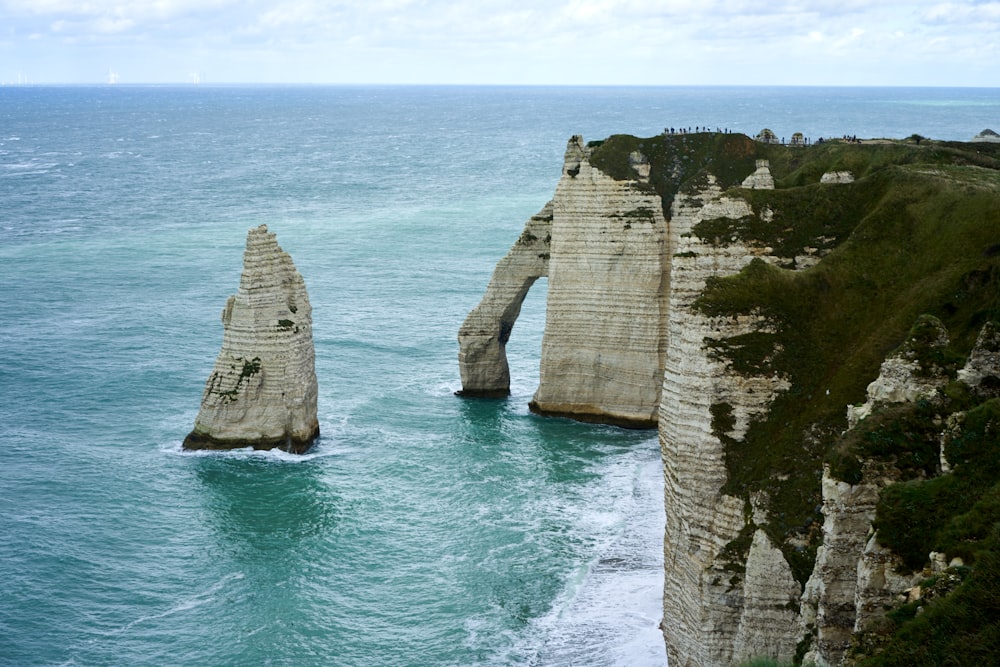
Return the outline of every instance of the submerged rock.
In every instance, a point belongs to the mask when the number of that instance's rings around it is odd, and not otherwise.
[[[222,348],[206,384],[194,429],[184,440],[184,449],[278,448],[295,453],[305,452],[319,434],[317,414],[317,388],[311,322],[311,309],[304,282],[288,254],[279,247],[274,234],[262,225],[248,231],[243,269],[238,294],[229,297],[221,316],[224,329]]]

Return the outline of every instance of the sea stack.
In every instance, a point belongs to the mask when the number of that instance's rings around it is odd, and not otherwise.
[[[310,305],[304,281],[287,253],[280,248],[273,233],[262,225],[248,231],[242,274],[238,294],[229,297],[222,313],[223,333],[222,347],[205,387],[200,408],[193,430],[184,440],[184,449],[276,448],[295,453],[305,452],[319,435],[317,412],[317,385]]]

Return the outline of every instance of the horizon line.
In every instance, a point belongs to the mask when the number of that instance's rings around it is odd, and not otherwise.
[[[170,81],[103,82],[99,81],[83,82],[56,82],[0,81],[0,88],[61,87],[100,87],[104,88],[133,87],[255,87],[404,87],[417,88],[421,87],[540,88],[816,88],[875,88],[922,89],[1000,89],[1000,85],[918,85],[896,84],[854,84],[722,83],[523,83],[418,82],[306,82],[256,81],[205,81],[195,82],[178,80]]]

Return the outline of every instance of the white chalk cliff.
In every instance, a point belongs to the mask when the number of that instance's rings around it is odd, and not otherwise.
[[[666,322],[665,266],[669,263],[666,240],[666,226],[660,197],[642,185],[648,178],[648,165],[641,154],[630,156],[634,179],[622,181],[613,179],[590,164],[582,138],[576,136],[569,142],[562,176],[553,199],[551,257],[549,261],[548,292],[539,385],[530,407],[539,412],[634,426],[655,427],[659,394],[656,386],[662,374],[663,332]]]
[[[780,553],[763,531],[754,532],[748,561],[736,577],[722,551],[747,525],[743,499],[722,493],[726,478],[724,446],[712,429],[712,405],[729,404],[734,421],[729,437],[739,437],[787,383],[781,376],[743,378],[710,353],[704,341],[767,329],[759,317],[710,318],[692,307],[710,277],[735,274],[755,258],[769,258],[770,247],[704,242],[691,232],[701,220],[743,219],[754,214],[745,199],[724,196],[714,176],[674,197],[668,224],[661,196],[649,186],[650,170],[647,158],[639,152],[629,154],[627,178],[613,178],[590,163],[590,150],[578,135],[568,142],[562,175],[551,203],[526,224],[525,231],[496,269],[481,304],[469,314],[459,333],[463,391],[473,394],[505,393],[509,379],[503,349],[524,295],[534,278],[547,274],[549,285],[539,384],[531,409],[542,413],[634,426],[659,426],[665,469],[667,518],[665,552],[664,632],[672,665],[727,664],[737,658],[765,655],[788,660],[800,633],[792,607],[801,593]],[[767,160],[756,160],[742,178],[742,188],[774,188]],[[538,245],[544,231],[549,244]],[[547,266],[536,259],[545,254]]]
[[[287,253],[280,248],[274,235],[263,225],[248,231],[239,291],[230,296],[222,313],[223,344],[204,389],[200,410],[193,429],[184,442],[185,449],[278,448],[294,452],[306,451],[319,434],[317,414],[317,381],[315,371],[311,308],[304,281]]]
[[[588,150],[580,137],[573,137],[567,145],[562,176],[552,201],[528,221],[519,239],[497,266],[482,301],[467,317],[459,332],[459,364],[464,396],[505,396],[509,391],[509,373],[504,349],[526,293],[536,278],[548,276],[547,318],[542,350],[539,386],[530,407],[547,414],[651,428],[656,424],[666,319],[665,267],[669,262],[666,241],[666,227],[660,198],[642,183],[648,178],[648,166],[641,155],[632,156],[634,180],[616,180],[588,164]]]
[[[578,136],[568,142],[562,174],[552,201],[527,223],[519,240],[497,267],[482,302],[469,314],[458,335],[463,392],[473,395],[506,395],[510,380],[503,350],[527,290],[539,276],[549,280],[539,385],[530,407],[539,413],[628,426],[657,426],[664,470],[664,584],[662,628],[671,667],[721,667],[764,657],[783,662],[807,660],[820,665],[848,664],[857,642],[914,583],[916,574],[900,573],[901,559],[881,544],[873,527],[882,490],[902,478],[890,463],[857,460],[859,473],[848,482],[832,473],[823,448],[851,434],[867,418],[938,399],[949,379],[947,331],[936,318],[919,317],[912,341],[896,326],[864,363],[855,367],[853,329],[838,333],[836,363],[810,366],[813,348],[829,344],[829,326],[804,341],[784,331],[786,311],[826,316],[819,304],[844,279],[831,268],[845,262],[843,248],[881,243],[879,224],[864,225],[867,209],[842,205],[853,197],[867,206],[879,184],[844,169],[836,153],[815,152],[819,162],[788,177],[787,170],[809,147],[784,148],[765,132],[755,141],[741,135],[703,133],[644,139],[618,137],[588,145]],[[1000,396],[1000,333],[988,323],[958,377],[973,395]],[[856,285],[896,289],[894,274],[877,283],[871,264],[859,275],[847,273],[866,304],[868,293]],[[824,419],[793,426],[789,407],[815,409]],[[958,284],[970,291],[987,282],[988,270],[976,270]],[[777,189],[770,163],[783,165],[787,185]],[[780,471],[747,458],[769,456],[773,445]],[[782,420],[768,423],[780,400],[785,400]],[[753,289],[774,290],[763,307]],[[984,262],[1000,251],[991,245],[980,252]],[[759,434],[774,438],[789,434],[782,449]],[[785,296],[801,288],[805,304]],[[885,360],[886,340],[900,346]],[[939,471],[949,470],[942,444]],[[836,318],[853,322],[852,313],[837,311]]]
[[[783,556],[759,526],[767,519],[762,507],[747,513],[745,500],[723,492],[727,477],[724,443],[713,426],[713,406],[725,405],[732,418],[732,426],[723,436],[742,439],[751,421],[765,411],[777,392],[788,387],[785,379],[778,375],[743,377],[711,353],[705,342],[767,329],[762,319],[750,316],[710,317],[693,306],[709,278],[735,274],[755,258],[768,259],[768,248],[735,243],[708,243],[691,232],[700,221],[724,218],[738,220],[753,214],[746,200],[725,196],[711,175],[705,184],[675,198],[671,212],[670,235],[675,252],[671,273],[667,357],[660,409],[659,433],[664,465],[667,518],[664,546],[665,576],[663,628],[671,666],[724,665],[761,656],[790,661],[799,635],[795,607],[800,591]],[[744,531],[752,531],[751,549],[744,562],[737,562],[725,548]],[[743,183],[769,184],[762,171],[768,167],[758,163],[758,171]]]

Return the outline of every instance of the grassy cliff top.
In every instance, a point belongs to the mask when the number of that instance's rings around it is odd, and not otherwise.
[[[707,172],[712,173],[724,189],[737,186],[754,171],[756,160],[767,159],[778,189],[817,184],[825,172],[850,171],[858,180],[889,166],[922,165],[935,167],[978,166],[996,174],[1000,168],[1000,143],[975,143],[877,139],[854,143],[836,139],[806,146],[793,146],[758,142],[742,134],[704,132],[689,134],[658,135],[647,139],[626,135],[614,135],[604,140],[589,142],[591,164],[618,180],[636,179],[628,157],[638,151],[649,161],[651,169],[649,186],[661,194],[667,215],[675,194],[701,182]]]

